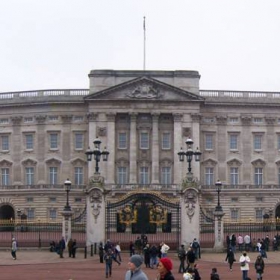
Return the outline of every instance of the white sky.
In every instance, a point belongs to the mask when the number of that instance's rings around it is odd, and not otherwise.
[[[0,92],[43,89],[89,88],[88,74],[92,69],[143,70],[143,17],[146,16],[146,70],[197,70],[201,74],[200,89],[280,91],[280,0],[0,0]]]

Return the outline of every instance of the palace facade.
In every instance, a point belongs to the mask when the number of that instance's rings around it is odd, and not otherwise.
[[[224,219],[230,221],[250,220],[261,221],[265,214],[274,219],[280,216],[280,92],[255,92],[202,90],[199,86],[200,74],[196,71],[144,71],[92,70],[89,75],[89,89],[46,90],[0,93],[0,219],[14,219],[19,215],[25,214],[29,220],[43,219],[60,220],[66,201],[64,182],[68,178],[72,183],[69,199],[75,218],[85,213],[88,192],[96,170],[96,160],[87,161],[86,151],[93,148],[93,140],[98,137],[101,141],[101,149],[106,148],[109,153],[108,161],[99,160],[98,167],[102,178],[101,182],[105,203],[129,202],[129,196],[139,193],[152,195],[149,199],[158,199],[156,205],[184,200],[188,210],[180,209],[191,219],[192,209],[212,218],[217,201],[216,181],[221,180],[220,202],[225,214]],[[185,142],[189,137],[193,140],[193,151],[198,147],[201,153],[200,162],[192,159],[191,163],[179,161],[178,152],[188,149]],[[194,194],[184,192],[189,188],[194,189],[198,204],[190,204]],[[186,177],[191,167],[191,183]],[[91,200],[98,213],[98,207],[93,197]],[[120,203],[118,212],[123,211]],[[119,224],[129,225],[121,220]],[[108,212],[104,209],[105,220]],[[140,233],[136,228],[130,230]],[[183,221],[185,215],[180,214]],[[143,212],[142,216],[149,215]]]

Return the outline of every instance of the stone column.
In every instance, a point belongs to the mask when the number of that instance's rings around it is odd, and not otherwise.
[[[70,239],[72,234],[71,223],[71,218],[73,214],[74,213],[70,210],[65,211],[65,210],[61,213],[63,217],[62,226],[62,235],[65,239],[66,244],[68,243],[69,239]]]
[[[87,116],[89,122],[88,141],[88,145],[90,149],[94,148],[93,146],[93,142],[96,137],[97,137],[96,133],[97,131],[97,127],[96,123],[98,118],[98,114],[94,113],[89,113]],[[94,165],[95,167],[95,161],[93,160],[88,162],[88,178],[92,177],[94,174],[95,170]]]
[[[86,245],[88,246],[92,244],[102,242],[104,243],[105,239],[105,199],[101,188],[97,187],[98,183],[93,183],[90,190],[89,188],[86,198],[87,216],[86,240]]]
[[[152,182],[150,183],[155,184],[159,184],[159,140],[159,114],[153,114],[152,117],[153,122],[152,125]]]
[[[107,163],[106,175],[104,169],[105,182],[109,184],[114,184],[115,182],[115,118],[116,114],[110,113],[112,114],[107,114],[107,127],[108,131],[107,136],[107,149],[109,152],[109,159]],[[103,167],[105,167],[105,164],[103,164]]]
[[[223,252],[224,246],[223,241],[224,243],[224,235],[223,218],[224,214],[223,210],[216,210],[214,211],[215,225],[215,236],[214,251],[217,252]]]
[[[129,175],[129,183],[132,184],[136,184],[137,182],[137,162],[136,164],[137,156],[137,140],[136,142],[137,133],[136,128],[137,114],[132,113],[131,115],[130,113],[130,146],[129,165],[130,163],[129,170],[130,177]]]
[[[180,151],[182,144],[182,114],[175,114],[173,115],[174,121],[174,170],[173,172],[174,176],[173,180],[174,184],[181,184],[183,179],[183,175],[184,173],[182,169],[182,164],[179,160],[178,156],[178,152]]]
[[[198,147],[201,152],[200,141],[200,123],[201,115],[199,114],[192,114],[191,117],[193,123],[192,124],[192,139],[194,143],[193,146],[193,150],[196,151],[197,147]],[[200,162],[196,162],[194,156],[192,162],[192,167],[193,179],[196,180],[200,181]]]
[[[184,192],[184,194],[181,201],[181,244],[185,244],[189,245],[193,240],[195,237],[199,242],[199,233],[200,235],[199,225],[200,209],[198,197],[198,190],[195,188],[187,188]]]

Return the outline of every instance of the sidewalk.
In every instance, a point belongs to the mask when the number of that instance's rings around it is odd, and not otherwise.
[[[90,260],[94,260],[98,259],[98,255],[90,256],[90,254],[87,255],[87,258],[84,257],[84,252],[78,249],[77,254],[75,259],[68,257],[68,252],[64,252],[64,258],[60,258],[58,254],[49,252],[48,250],[19,250],[17,253],[17,260],[13,260],[10,251],[6,250],[7,251],[0,251],[0,255],[1,265],[21,265],[36,264],[40,264],[49,263],[47,264],[55,263],[84,262]],[[208,262],[217,263],[221,263],[225,262],[225,253],[208,253],[202,253],[201,261]],[[267,252],[268,258],[264,260],[266,264],[280,264],[280,250],[275,252]],[[254,262],[258,254],[257,252],[249,252],[248,254],[252,262]],[[170,252],[170,257],[176,261],[178,259],[175,252]],[[237,262],[242,253],[238,252],[235,255]],[[123,254],[127,254],[124,251]]]

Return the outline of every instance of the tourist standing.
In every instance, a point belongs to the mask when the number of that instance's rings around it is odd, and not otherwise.
[[[72,249],[72,257],[75,258],[76,254],[77,247],[77,243],[76,239],[73,240]]]
[[[121,262],[122,261],[121,256],[121,249],[119,241],[115,247],[115,251],[116,259],[120,260],[118,261]]]
[[[13,260],[16,260],[17,256],[16,258],[17,246],[17,242],[15,238],[13,236],[12,240],[11,249],[11,254],[13,258]]]
[[[246,252],[243,252],[239,259],[240,267],[242,274],[242,280],[246,280],[248,276],[249,267],[250,259]]]
[[[166,257],[159,259],[158,270],[158,274],[156,280],[175,280],[175,279],[171,271],[173,267],[172,261],[168,258]]]
[[[257,276],[257,280],[262,280],[262,274],[264,273],[264,269],[265,265],[264,261],[261,255],[257,256],[257,258],[255,262],[255,268]]]
[[[141,255],[135,254],[136,255],[132,255],[129,260],[128,265],[129,270],[126,272],[125,276],[125,280],[148,280],[148,279],[145,273],[142,271],[141,266],[143,263],[143,259]]]
[[[167,257],[167,254],[170,248],[168,245],[163,242],[161,244],[161,251],[160,249],[161,253],[161,258],[163,258]]]
[[[59,252],[60,258],[63,258],[63,254],[66,247],[66,245],[64,237],[63,236],[59,242]]]
[[[68,252],[69,257],[72,257],[73,241],[71,237],[67,244]]]
[[[185,249],[183,244],[182,244],[179,249],[178,252],[178,256],[180,263],[178,273],[184,273],[185,271],[185,264],[186,254]]]

